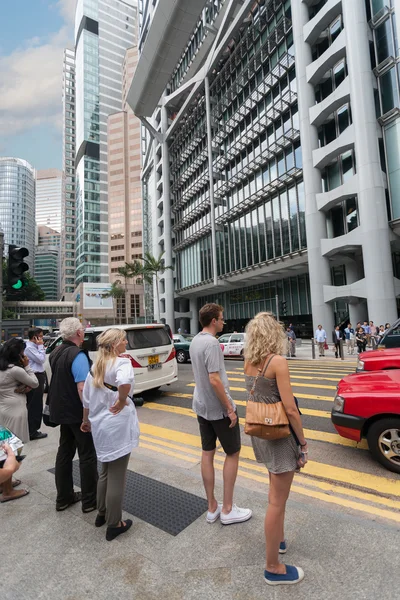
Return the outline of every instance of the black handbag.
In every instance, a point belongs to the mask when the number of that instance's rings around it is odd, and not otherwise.
[[[43,408],[42,419],[45,426],[55,428],[59,426],[58,424],[53,423],[50,419],[50,415],[49,402],[48,400],[49,396],[47,395],[46,401]]]

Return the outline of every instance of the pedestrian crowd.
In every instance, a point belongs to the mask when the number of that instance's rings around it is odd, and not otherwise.
[[[97,339],[98,349],[94,364],[82,347],[85,331],[78,318],[66,318],[60,324],[61,344],[51,352],[49,359],[52,374],[44,409],[43,402],[45,352],[43,345],[43,332],[38,328],[30,330],[28,344],[17,338],[6,342],[0,350],[0,425],[9,428],[23,443],[47,437],[40,430],[43,411],[45,425],[61,428],[55,466],[56,510],[60,512],[80,501],[83,513],[97,512],[94,523],[97,528],[106,525],[106,540],[111,541],[131,528],[132,520],[122,520],[122,503],[130,454],[139,442],[139,425],[133,397],[134,373],[130,357],[125,352],[127,343],[125,331],[115,328],[106,329]],[[266,544],[265,580],[268,585],[292,584],[303,580],[304,574],[302,568],[281,563],[279,557],[289,550],[284,529],[286,505],[295,472],[304,467],[308,459],[308,450],[297,402],[291,387],[288,364],[283,355],[296,356],[296,337],[292,324],[284,330],[271,313],[261,312],[247,324],[244,369],[248,400],[246,410],[245,431],[250,437],[256,459],[269,471],[269,499],[264,524]],[[202,448],[201,471],[208,507],[206,519],[210,525],[218,521],[223,525],[240,524],[252,518],[252,509],[237,506],[233,499],[241,449],[241,436],[237,411],[231,395],[222,352],[217,337],[224,327],[223,307],[217,304],[206,304],[198,315],[203,330],[193,338],[190,351],[194,380],[193,409],[197,416]],[[348,353],[352,355],[356,344],[359,351],[378,342],[385,328],[376,328],[372,321],[353,328],[350,322],[342,332],[337,325],[332,333],[335,355],[339,355],[341,341],[345,340]],[[2,444],[6,458],[0,470],[1,503],[25,496],[29,490],[14,490],[22,482],[11,478],[20,466],[9,445]],[[214,460],[218,441],[226,454],[223,472],[223,498],[216,499]],[[315,333],[320,355],[324,356],[327,344],[327,333],[320,324]],[[81,492],[74,491],[73,461],[77,451],[79,459]]]
[[[340,325],[336,325],[332,332],[332,343],[335,354],[335,358],[339,358],[340,354],[341,342],[346,345],[348,355],[353,355],[356,346],[358,353],[366,351],[366,347],[376,349],[386,330],[390,328],[390,323],[384,325],[376,326],[373,321],[364,321],[363,324],[359,321],[354,329],[350,321],[344,329],[341,329]],[[325,357],[325,351],[329,349],[327,334],[322,325],[318,325],[314,335],[318,348],[320,357]]]

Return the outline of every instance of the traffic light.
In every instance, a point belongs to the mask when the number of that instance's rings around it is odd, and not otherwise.
[[[9,245],[8,254],[8,286],[10,291],[18,291],[22,289],[25,283],[24,273],[29,270],[29,266],[24,260],[29,254],[28,248],[18,247],[14,245]]]
[[[282,300],[280,303],[280,312],[282,316],[286,316],[287,314],[287,301]]]

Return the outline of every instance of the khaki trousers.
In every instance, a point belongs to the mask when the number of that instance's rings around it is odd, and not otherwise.
[[[117,527],[122,518],[122,504],[125,488],[126,475],[130,454],[128,454],[120,458],[110,462],[105,462],[101,463],[102,469],[99,478],[97,488],[97,508],[100,515],[106,515],[107,527]]]

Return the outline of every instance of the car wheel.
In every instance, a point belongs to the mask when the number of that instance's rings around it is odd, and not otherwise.
[[[374,458],[382,464],[387,469],[396,473],[400,473],[400,418],[384,418],[372,424],[368,431],[367,438],[369,448]]]
[[[187,356],[186,352],[182,350],[178,350],[176,353],[176,359],[179,364],[182,364],[186,362],[188,357]]]

